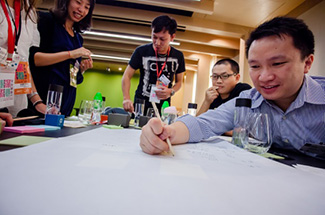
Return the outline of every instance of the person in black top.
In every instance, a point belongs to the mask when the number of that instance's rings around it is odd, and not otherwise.
[[[40,47],[32,47],[30,50],[30,59],[29,59],[32,76],[35,77],[35,84],[43,101],[47,101],[47,94],[50,84],[59,85],[63,86],[62,102],[60,111],[62,115],[69,116],[72,112],[75,101],[77,89],[77,85],[83,83],[83,73],[88,69],[93,67],[93,62],[91,56],[91,51],[83,47],[83,40],[81,32],[90,28],[92,14],[95,4],[95,0],[57,0],[53,9],[49,12],[40,12],[39,15],[38,29],[40,33]]]
[[[212,70],[212,76],[211,74],[212,82],[212,86],[206,90],[205,99],[202,105],[197,114],[197,116],[205,112],[209,109],[213,109],[230,100],[234,98],[239,96],[242,91],[250,89],[251,87],[250,85],[243,83],[238,83],[240,77],[239,70],[239,66],[237,62],[228,58],[226,58],[221,60],[217,61]]]
[[[185,70],[185,66],[183,53],[169,45],[175,37],[177,26],[176,21],[168,16],[162,15],[154,19],[151,26],[152,30],[152,43],[140,46],[136,48],[123,75],[122,81],[123,101],[123,109],[130,112],[134,112],[133,102],[131,101],[130,94],[130,81],[136,70],[140,68],[140,77],[139,84],[136,91],[134,100],[139,99],[145,100],[145,108],[144,113],[146,113],[147,108],[152,107],[149,101],[151,89],[155,84],[159,90],[155,90],[156,95],[160,102],[157,106],[160,110],[162,103],[167,100],[170,104],[170,97],[181,88],[183,73]],[[175,79],[175,83],[173,84],[174,79]]]

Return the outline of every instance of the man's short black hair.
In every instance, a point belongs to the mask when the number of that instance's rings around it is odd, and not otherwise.
[[[152,28],[154,32],[154,33],[158,33],[162,31],[168,31],[170,35],[174,35],[172,34],[176,33],[177,28],[177,24],[176,20],[166,15],[162,15],[157,17],[152,21],[151,29]]]
[[[246,42],[246,55],[248,58],[248,53],[251,45],[254,41],[266,37],[275,35],[281,38],[285,35],[292,37],[295,47],[301,52],[301,59],[303,59],[311,54],[314,54],[314,48],[315,44],[314,39],[314,35],[308,27],[303,20],[294,18],[286,17],[276,17],[271,20],[264,23],[257,27],[250,35],[250,36]]]
[[[239,66],[237,62],[229,58],[223,58],[225,59],[218,60],[213,67],[217,66],[215,65],[219,65],[224,64],[225,65],[229,64],[231,66],[231,70],[235,73],[233,74],[239,74]]]

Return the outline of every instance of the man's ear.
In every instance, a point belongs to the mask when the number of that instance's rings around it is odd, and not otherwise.
[[[175,33],[171,35],[171,41],[173,41],[175,39],[176,35]]]
[[[304,72],[305,74],[308,73],[311,67],[314,60],[314,56],[315,55],[311,54],[307,57],[306,57],[304,61],[305,61],[305,65]]]
[[[235,77],[236,81],[239,82],[240,78],[240,74],[238,73]]]

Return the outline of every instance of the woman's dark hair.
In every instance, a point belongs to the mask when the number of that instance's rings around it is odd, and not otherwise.
[[[250,35],[250,36],[246,42],[246,55],[248,58],[248,53],[251,45],[254,41],[262,38],[276,35],[281,38],[285,35],[292,37],[294,45],[301,53],[301,59],[303,59],[311,54],[314,54],[314,48],[315,44],[314,39],[314,35],[308,27],[304,22],[304,21],[299,19],[287,17],[277,17],[273,19],[262,24],[255,29]]]
[[[213,67],[217,66],[215,65],[219,65],[223,64],[225,65],[229,64],[231,66],[231,70],[235,73],[233,74],[239,74],[239,66],[237,62],[229,58],[225,58],[223,59],[222,59],[216,62],[214,66]]]
[[[28,17],[35,23],[38,21],[35,18],[37,17],[35,9],[35,7],[37,0],[22,0],[21,3],[21,7],[26,13],[25,19],[27,22],[27,17]],[[31,13],[35,13],[35,17],[31,16]]]
[[[170,35],[172,35],[176,32],[177,28],[177,24],[176,20],[166,15],[162,15],[157,17],[152,21],[151,29],[152,28],[154,32],[155,33],[156,33],[160,32],[164,30],[164,31],[168,31]]]
[[[58,19],[60,23],[64,24],[68,15],[68,7],[70,3],[71,0],[56,0],[55,5],[55,7],[50,10],[52,12],[56,19]],[[93,11],[95,4],[95,0],[89,0],[90,6],[88,14],[79,22],[74,23],[74,29],[79,33],[90,28],[91,24],[91,20]]]

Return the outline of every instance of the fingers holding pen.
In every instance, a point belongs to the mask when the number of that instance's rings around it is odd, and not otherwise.
[[[169,151],[168,144],[164,141],[162,140],[161,135],[164,134],[164,128],[161,122],[158,118],[152,118],[147,124],[147,125],[142,128],[142,133],[140,137],[140,146],[145,153],[152,154],[159,154],[165,151]]]

